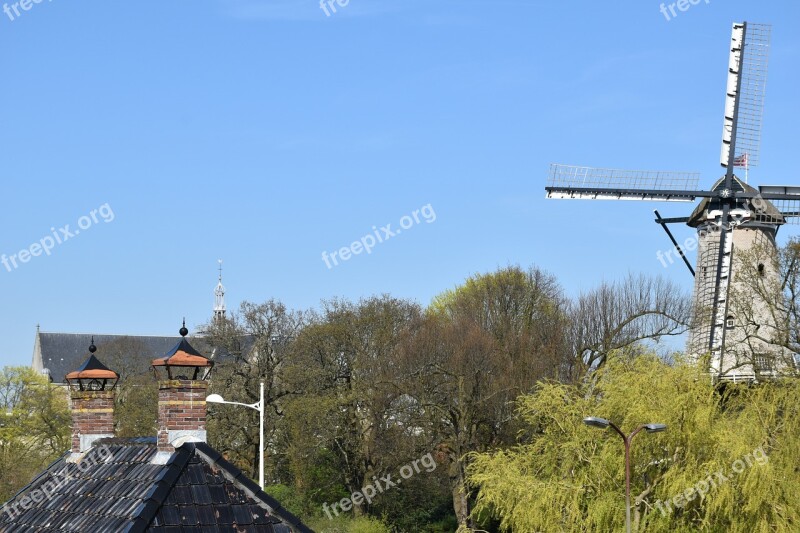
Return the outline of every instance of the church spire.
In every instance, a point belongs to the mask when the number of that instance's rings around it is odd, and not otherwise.
[[[226,308],[224,300],[225,289],[222,283],[222,265],[223,261],[218,259],[219,267],[219,275],[218,284],[214,291],[215,296],[214,315],[214,319],[217,321],[224,320],[226,315]]]

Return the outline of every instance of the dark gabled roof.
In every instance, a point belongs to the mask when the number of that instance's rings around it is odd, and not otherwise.
[[[79,366],[87,355],[87,349],[91,335],[85,334],[37,332],[43,368],[47,370],[51,380],[57,383],[64,383],[65,375]],[[100,335],[94,334],[94,341],[97,348],[97,355],[103,360],[104,349],[107,345],[129,337],[144,346],[141,358],[144,367],[149,367],[153,359],[163,356],[167,353],[183,339],[179,336],[154,336]],[[207,340],[202,337],[193,337],[191,341],[199,351],[209,355],[214,354],[213,361],[219,361],[231,357],[226,351],[217,349],[209,345]],[[242,340],[243,351],[248,354],[255,342],[252,336],[244,336]]]
[[[65,375],[79,366],[86,355],[86,350],[89,345],[90,335],[80,334],[38,332],[43,367],[47,369],[52,380],[57,383],[63,383]],[[147,353],[142,353],[142,358],[147,366],[153,358],[165,353],[181,339],[178,337],[134,336],[135,340],[143,346]],[[126,337],[122,335],[94,335],[94,342],[98,349],[97,354],[102,358],[105,346]]]
[[[3,533],[60,531],[101,533],[124,532],[215,532],[229,531],[279,533],[314,533],[309,528],[205,443],[184,443],[161,465],[154,438],[106,439],[100,441],[76,463],[72,461],[73,453],[68,453],[55,462],[0,509],[0,529]]]

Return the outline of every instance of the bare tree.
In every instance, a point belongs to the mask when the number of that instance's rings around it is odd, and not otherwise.
[[[278,458],[275,442],[279,420],[282,415],[281,399],[294,392],[285,374],[289,366],[290,346],[306,323],[306,313],[287,309],[285,305],[274,299],[261,304],[243,302],[238,312],[223,320],[214,320],[204,327],[205,335],[203,340],[212,351],[216,365],[211,375],[211,390],[223,395],[226,400],[250,404],[258,402],[260,382],[265,382],[265,428],[269,458],[273,471]],[[259,438],[258,414],[251,410],[220,406],[212,411],[209,421],[209,433],[212,443],[235,462],[249,471],[252,477],[258,478]]]
[[[678,286],[660,277],[651,277],[630,274],[620,282],[604,282],[598,287],[580,295],[573,303],[570,310],[572,329],[570,337],[573,343],[575,358],[572,376],[579,379],[588,370],[595,369],[604,363],[609,353],[635,344],[645,340],[657,340],[666,336],[680,336],[688,330],[691,314],[691,299]]]
[[[115,434],[120,437],[137,437],[155,435],[157,431],[158,403],[158,390],[150,367],[151,361],[147,347],[139,340],[134,337],[124,336],[102,345],[98,349],[97,355],[106,366],[119,373],[120,379],[116,387],[115,404]]]

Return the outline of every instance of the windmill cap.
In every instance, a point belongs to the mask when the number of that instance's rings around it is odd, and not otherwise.
[[[761,198],[757,206],[752,199],[741,199],[742,202],[746,202],[748,209],[759,212],[759,220],[772,224],[778,225],[785,224],[785,218],[778,208],[768,200]],[[697,227],[706,222],[707,222],[706,211],[712,210],[721,209],[720,202],[717,197],[706,197],[699,203],[690,216],[687,223],[690,227]],[[733,176],[732,183],[732,192],[746,192],[754,195],[758,195],[759,191],[741,180],[737,176]],[[725,187],[725,177],[721,177],[714,185],[711,190],[717,192],[722,191]]]

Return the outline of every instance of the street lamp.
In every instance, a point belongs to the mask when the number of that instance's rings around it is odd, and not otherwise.
[[[583,421],[586,425],[601,429],[605,429],[611,427],[620,435],[623,440],[625,448],[625,483],[626,505],[626,532],[631,533],[630,498],[630,448],[631,442],[634,436],[644,429],[649,433],[658,433],[666,430],[667,426],[663,424],[652,423],[643,425],[639,427],[627,436],[613,423],[606,419],[595,417],[586,417]]]
[[[265,406],[264,401],[264,383],[260,382],[260,401],[253,404],[246,404],[238,402],[233,402],[225,401],[220,394],[212,394],[206,397],[206,402],[211,403],[237,405],[247,407],[255,410],[260,413],[260,446],[259,469],[259,484],[262,490],[264,490],[264,410]]]

